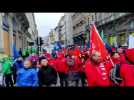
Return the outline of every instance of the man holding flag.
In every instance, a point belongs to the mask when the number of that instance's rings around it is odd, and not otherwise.
[[[107,51],[105,47],[105,45],[100,36],[96,28],[95,24],[93,24],[92,26],[91,24],[90,33],[90,45],[91,55],[90,59],[86,61],[85,67],[85,71],[87,78],[88,86],[109,86],[111,85],[109,77],[109,70],[111,67],[111,65],[105,65],[104,62],[108,57],[109,56]]]

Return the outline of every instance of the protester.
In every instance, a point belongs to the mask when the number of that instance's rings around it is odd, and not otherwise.
[[[134,65],[134,48],[130,48],[132,49],[126,49],[125,52],[125,56],[128,62],[129,63]]]
[[[12,76],[11,64],[9,60],[5,58],[3,63],[2,66],[3,68],[2,69],[4,76],[6,87],[10,87],[9,86],[13,87],[13,83]]]
[[[22,58],[22,51],[20,47],[19,52],[19,54]]]
[[[28,59],[32,61],[32,67],[36,69],[37,63],[39,58],[38,57],[36,53],[32,53],[29,57]]]
[[[2,61],[0,61],[0,87],[4,86],[4,81],[3,83],[4,78],[2,70]]]
[[[86,61],[84,57],[81,57],[80,66],[79,70],[80,80],[81,78],[82,87],[84,87],[86,83],[86,79],[85,70],[85,61]]]
[[[121,63],[128,63],[125,56],[125,52],[123,48],[119,47],[118,49],[117,47],[117,51],[120,56],[120,59]]]
[[[120,56],[117,52],[113,52],[112,57],[112,59],[115,65],[112,70],[111,73],[111,78],[113,82],[115,85],[116,86],[134,86],[134,76],[133,78],[134,74],[134,65],[130,64],[126,64],[125,62],[125,64],[121,62]]]
[[[17,71],[24,67],[23,60],[23,58],[21,56],[17,58],[13,65],[13,75],[14,85],[16,83]]]
[[[60,80],[60,85],[61,87],[66,86],[64,87],[68,86],[67,78],[68,68],[68,67],[66,63],[66,59],[62,53],[60,53],[56,56],[58,56],[56,60],[56,67]],[[64,84],[65,82],[65,86]]]
[[[44,49],[43,51],[44,55],[44,57],[49,58],[51,58],[51,54],[47,52],[48,51]]]
[[[16,86],[19,87],[37,87],[38,85],[38,77],[37,72],[34,68],[33,70],[32,63],[28,58],[27,60],[25,60],[24,64],[24,68],[21,69],[17,71]]]
[[[78,88],[80,76],[79,73],[79,71],[80,61],[77,56],[71,55],[73,56],[71,56],[67,59],[67,63],[69,70],[68,75],[68,79],[72,81],[73,82],[75,82],[75,86],[77,86]]]
[[[109,78],[108,73],[102,61],[101,60],[101,56],[100,52],[96,51],[94,51],[91,56],[91,57],[87,62],[86,60],[85,69],[86,76],[87,78],[88,86],[110,86],[110,82]]]
[[[48,63],[48,60],[44,57],[40,58],[39,60],[41,67],[38,72],[39,84],[39,86],[42,86],[40,87],[45,86],[55,86],[57,82],[57,73],[55,69],[51,67]]]

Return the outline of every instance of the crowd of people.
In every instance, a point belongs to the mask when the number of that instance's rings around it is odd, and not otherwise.
[[[101,57],[102,54],[99,52],[94,50],[91,54],[90,49],[91,48],[82,50],[81,51],[79,46],[73,46],[75,47],[63,48],[57,51],[53,50],[51,54],[49,53],[45,50],[39,55],[38,56],[35,52],[30,55],[26,57],[18,56],[12,63],[10,60],[4,59],[2,65],[2,72],[4,76],[3,80],[5,84],[6,87],[28,87],[26,86],[35,87],[53,87],[57,86],[64,87],[69,87],[71,83],[74,83],[74,86],[78,87],[81,83],[81,87],[92,86],[134,86],[134,49],[129,49],[121,47],[117,48],[111,48],[113,49],[108,51],[110,55],[106,60],[102,60]],[[57,85],[59,81],[60,85]]]

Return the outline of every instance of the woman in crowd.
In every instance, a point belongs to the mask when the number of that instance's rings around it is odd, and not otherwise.
[[[27,59],[28,60],[25,60],[24,64],[24,68],[23,68],[17,71],[19,72],[17,72],[16,85],[18,87],[34,87],[38,86],[38,77],[37,72],[32,66],[32,62],[31,61]]]

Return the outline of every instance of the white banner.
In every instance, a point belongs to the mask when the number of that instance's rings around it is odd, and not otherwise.
[[[134,48],[134,36],[133,35],[129,35],[129,44],[128,48]]]

